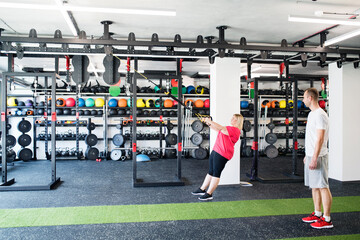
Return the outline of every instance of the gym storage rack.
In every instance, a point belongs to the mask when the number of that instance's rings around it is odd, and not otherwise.
[[[55,154],[51,154],[51,182],[46,185],[38,185],[12,186],[15,182],[15,178],[8,180],[7,175],[7,164],[6,147],[2,147],[2,181],[0,185],[0,191],[10,191],[33,190],[49,190],[54,189],[56,185],[60,183],[60,178],[56,176],[56,158]],[[7,83],[11,78],[18,77],[42,77],[46,80],[51,79],[52,84],[51,93],[52,99],[56,99],[56,73],[33,73],[3,72],[3,79],[1,85],[1,123],[2,129],[6,129],[7,123]],[[56,131],[56,122],[55,101],[51,101],[51,128],[53,133],[57,132]],[[56,149],[56,141],[55,139],[56,135],[52,133],[51,138],[51,145],[53,150]],[[2,138],[2,146],[6,146],[6,137],[5,134]],[[47,115],[45,118],[47,122]]]

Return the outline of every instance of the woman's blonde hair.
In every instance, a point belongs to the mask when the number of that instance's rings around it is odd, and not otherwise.
[[[242,115],[240,114],[235,114],[233,115],[237,118],[237,122],[236,127],[238,127],[241,131],[243,127],[243,125],[244,119]]]

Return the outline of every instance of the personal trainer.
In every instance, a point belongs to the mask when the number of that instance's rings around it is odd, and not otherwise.
[[[330,216],[330,210],[332,203],[332,196],[329,188],[328,177],[328,151],[327,144],[328,140],[329,124],[328,114],[318,105],[319,92],[314,88],[309,88],[305,91],[303,100],[304,104],[311,109],[307,119],[305,141],[305,150],[306,154],[304,158],[304,181],[305,185],[312,189],[312,195],[314,206],[314,211],[307,217],[302,218],[302,222],[310,223],[311,227],[318,229],[329,228],[334,228]],[[322,215],[321,208],[323,205],[324,215]]]
[[[204,201],[212,200],[213,196],[212,195],[219,183],[221,173],[225,166],[228,161],[233,157],[234,151],[234,145],[239,139],[244,120],[242,114],[234,114],[231,119],[231,126],[223,126],[211,120],[211,118],[201,118],[201,120],[210,127],[210,128],[218,133],[214,147],[209,158],[209,171],[204,180],[203,185],[191,194],[195,195],[200,195],[199,200]]]

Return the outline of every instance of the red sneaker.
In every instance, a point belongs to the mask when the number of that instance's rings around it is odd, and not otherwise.
[[[319,218],[321,217],[316,216],[315,213],[316,212],[312,212],[308,217],[302,218],[302,221],[306,223],[311,223],[316,222],[321,219]]]
[[[329,228],[333,228],[333,225],[331,221],[330,222],[326,222],[324,218],[322,217],[316,222],[309,225],[312,227],[318,229]]]

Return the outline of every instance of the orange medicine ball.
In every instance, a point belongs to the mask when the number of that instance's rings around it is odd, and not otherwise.
[[[166,99],[164,102],[164,106],[165,108],[169,108],[173,107],[173,101],[169,99]]]
[[[203,108],[204,107],[204,103],[201,99],[197,99],[199,100],[196,100],[194,104],[195,106],[195,107],[199,108]]]
[[[125,99],[119,99],[118,102],[118,107],[127,107],[127,100]]]
[[[186,100],[184,104],[186,105],[184,106],[194,106],[194,101],[190,99]]]

